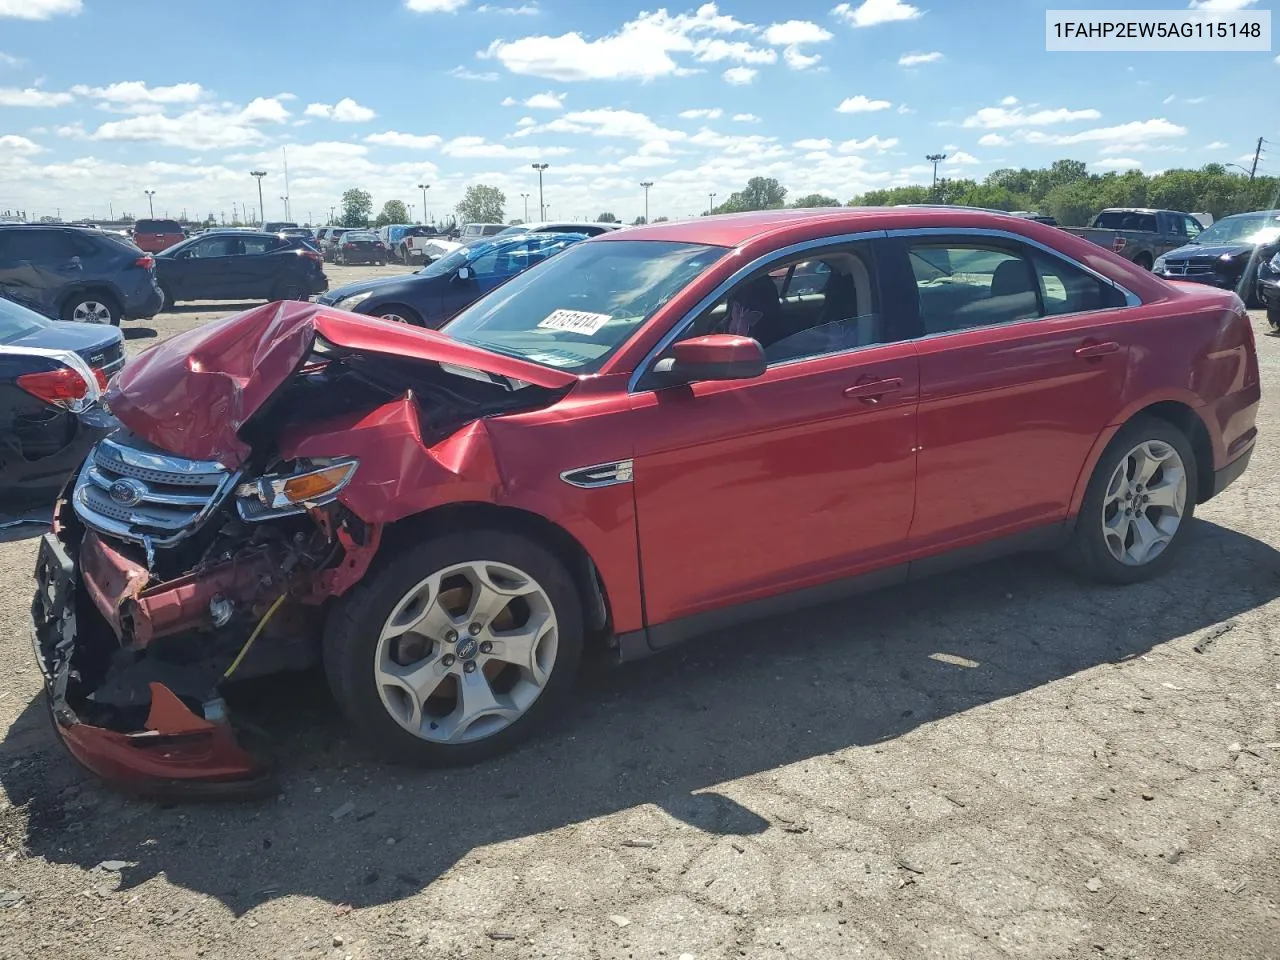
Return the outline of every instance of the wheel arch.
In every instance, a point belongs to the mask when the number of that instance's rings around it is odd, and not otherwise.
[[[602,641],[612,634],[612,611],[605,582],[596,563],[581,542],[565,528],[541,515],[518,507],[498,505],[476,501],[442,505],[394,522],[387,527],[381,550],[395,549],[428,536],[485,528],[520,534],[548,549],[564,564],[576,587],[582,604],[583,622],[591,638]]]
[[[108,281],[81,280],[74,283],[61,297],[58,304],[58,315],[61,316],[75,299],[89,293],[95,293],[104,294],[112,300],[119,310],[123,312],[123,298],[118,290]]]
[[[1078,478],[1071,504],[1070,515],[1074,517],[1078,513],[1093,472],[1107,447],[1118,432],[1136,419],[1147,416],[1163,420],[1176,428],[1186,436],[1196,458],[1198,503],[1203,503],[1213,489],[1215,468],[1213,443],[1207,425],[1195,408],[1183,401],[1174,399],[1162,399],[1149,402],[1111,425],[1098,437]]]

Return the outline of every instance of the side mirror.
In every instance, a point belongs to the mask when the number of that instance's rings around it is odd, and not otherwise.
[[[465,281],[472,279],[472,270],[467,266],[460,266],[457,271],[456,276],[458,280]]]
[[[653,371],[674,382],[719,381],[750,379],[763,375],[767,367],[763,348],[758,341],[749,337],[729,334],[713,334],[677,342],[673,347],[672,356],[658,362]]]

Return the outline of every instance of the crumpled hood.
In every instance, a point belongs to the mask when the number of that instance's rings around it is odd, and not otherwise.
[[[114,378],[105,399],[111,410],[129,430],[160,448],[193,459],[213,459],[232,469],[242,465],[250,449],[237,435],[242,427],[305,362],[317,337],[344,349],[454,365],[553,389],[566,388],[578,379],[572,374],[468,346],[437,332],[303,302],[280,302],[239,313],[173,337],[133,360]]]
[[[1254,244],[1240,243],[1228,244],[1188,244],[1170,251],[1163,256],[1167,259],[1189,259],[1195,257],[1219,257],[1226,255],[1234,258],[1239,255],[1252,253],[1255,248]]]

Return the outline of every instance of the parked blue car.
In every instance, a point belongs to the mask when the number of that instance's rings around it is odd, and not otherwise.
[[[583,234],[558,234],[526,235],[486,241],[458,249],[411,275],[362,281],[332,290],[317,299],[319,303],[363,314],[382,317],[434,329],[439,327],[456,314],[509,279],[571,245],[586,239]]]

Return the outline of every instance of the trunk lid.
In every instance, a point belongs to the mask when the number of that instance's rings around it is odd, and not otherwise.
[[[463,344],[441,333],[307,303],[282,302],[253,309],[175,336],[131,361],[112,383],[105,401],[126,428],[160,448],[192,459],[215,460],[234,470],[249,455],[249,445],[240,439],[239,431],[307,361],[318,338],[348,350],[433,363],[461,376],[503,378],[517,388],[524,383],[561,391],[578,380],[574,375]]]

